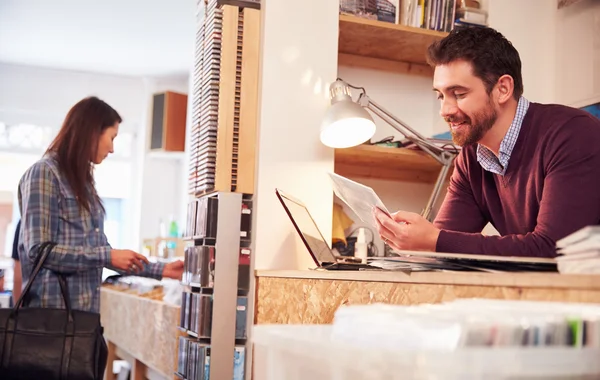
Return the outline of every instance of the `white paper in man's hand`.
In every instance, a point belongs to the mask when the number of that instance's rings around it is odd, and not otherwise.
[[[377,207],[389,216],[390,213],[372,188],[366,186],[334,173],[328,173],[332,181],[335,194],[339,198],[365,223],[370,225],[377,231],[377,223],[373,215],[373,208]]]

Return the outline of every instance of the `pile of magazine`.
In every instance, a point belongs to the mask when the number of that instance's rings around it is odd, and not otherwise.
[[[556,242],[557,253],[560,255],[556,258],[558,271],[565,274],[596,274],[600,273],[600,226],[587,226]]]

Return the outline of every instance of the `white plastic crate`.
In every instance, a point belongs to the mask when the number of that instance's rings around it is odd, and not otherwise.
[[[453,351],[431,351],[425,352],[376,349],[366,349],[344,342],[337,341],[332,338],[332,325],[255,325],[253,331],[254,355],[254,380],[439,380],[521,380],[600,379],[600,349],[556,348],[514,348],[464,349]]]

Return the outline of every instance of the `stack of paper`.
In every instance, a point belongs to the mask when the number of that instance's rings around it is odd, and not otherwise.
[[[560,273],[571,274],[596,274],[600,273],[600,226],[588,226],[558,241],[556,245],[559,256],[557,257],[558,269]]]

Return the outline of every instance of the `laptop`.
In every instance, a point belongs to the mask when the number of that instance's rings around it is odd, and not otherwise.
[[[316,223],[305,205],[300,201],[276,188],[276,194],[282,205],[316,265],[318,269],[335,270],[359,270],[363,269],[376,270],[381,270],[381,268],[362,263],[352,261],[357,259],[350,257],[344,257],[335,254],[326,242]]]
[[[499,272],[557,272],[557,264],[555,259],[545,258],[499,256],[413,251],[398,251],[396,257],[377,258],[387,261],[407,264],[402,270],[408,270],[412,271],[421,270],[468,271]],[[387,270],[379,265],[352,262],[356,258],[338,256],[330,249],[323,236],[307,208],[302,202],[276,188],[277,196],[318,268],[332,270],[358,270],[362,269],[379,270]]]

